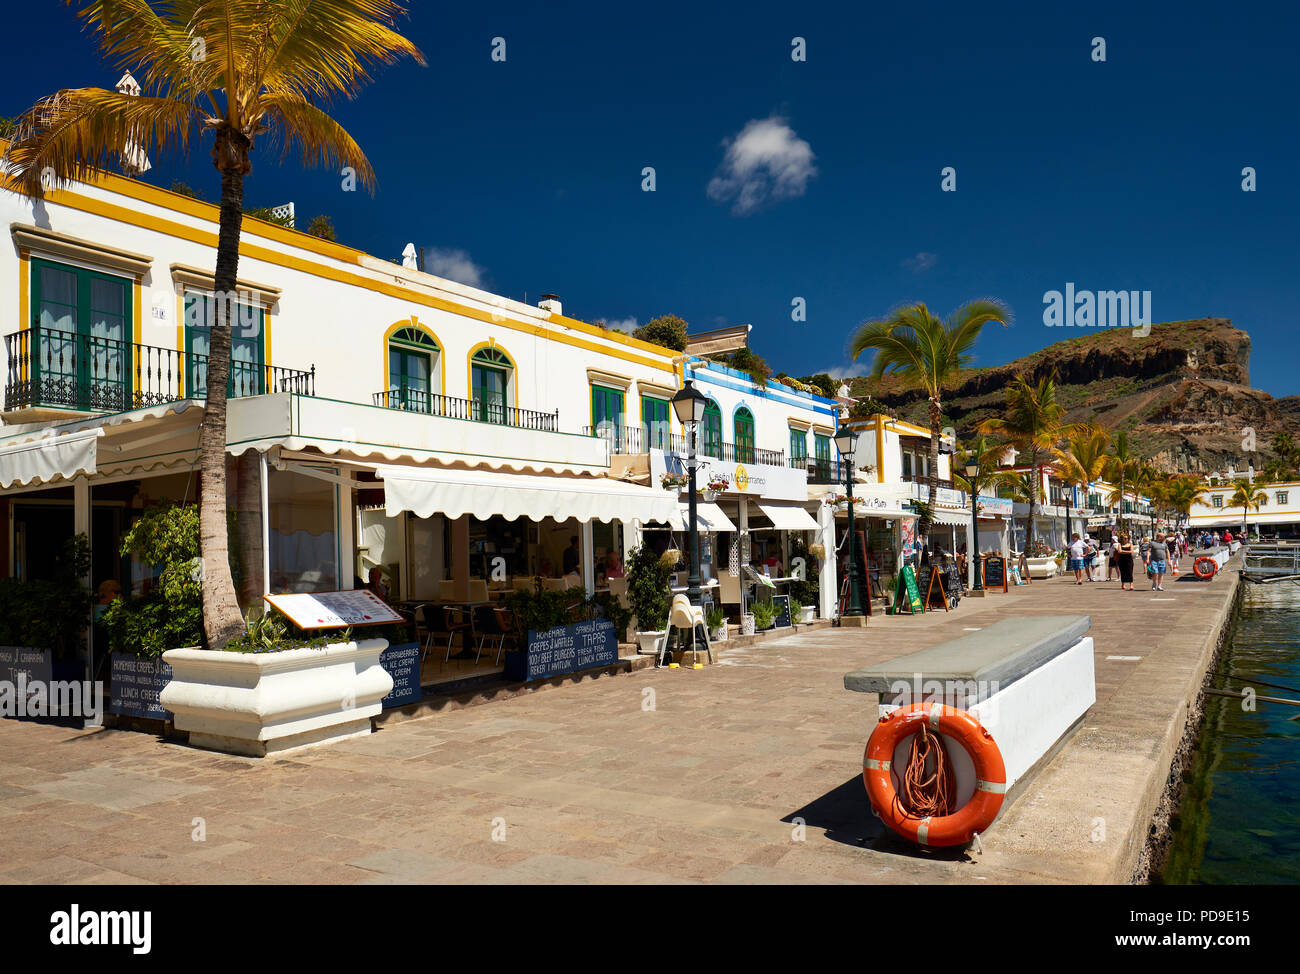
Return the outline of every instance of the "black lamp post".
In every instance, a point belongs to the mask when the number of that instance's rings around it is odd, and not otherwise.
[[[971,522],[971,554],[973,569],[973,580],[972,591],[982,591],[981,565],[978,538],[978,519],[977,506],[979,463],[975,462],[969,462],[964,466],[970,488],[972,517]]]
[[[686,380],[682,389],[674,395],[671,401],[675,414],[686,430],[688,446],[688,485],[689,553],[688,598],[693,606],[701,606],[700,571],[700,555],[697,519],[696,476],[697,464],[696,437],[699,424],[702,420],[708,403],[708,398],[694,388],[691,380]]]
[[[848,514],[848,557],[847,568],[849,583],[849,597],[847,609],[847,616],[862,616],[862,611],[860,589],[855,554],[855,519],[853,501],[854,461],[858,433],[850,428],[842,427],[834,438],[838,452],[845,465]]]

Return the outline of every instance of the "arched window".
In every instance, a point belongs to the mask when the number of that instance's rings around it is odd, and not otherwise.
[[[746,407],[741,407],[736,411],[734,420],[735,434],[735,458],[737,463],[755,463],[755,423],[751,412]]]
[[[506,423],[507,415],[506,397],[513,365],[509,357],[496,347],[485,347],[474,353],[471,359],[472,418],[480,421],[502,424]]]
[[[389,338],[388,406],[428,413],[433,411],[433,392],[432,381],[439,349],[435,341],[425,332],[412,325],[396,330]]]
[[[721,412],[716,402],[710,401],[705,409],[700,437],[699,453],[721,459],[723,437]]]

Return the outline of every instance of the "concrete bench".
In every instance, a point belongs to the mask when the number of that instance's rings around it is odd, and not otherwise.
[[[971,633],[883,663],[846,673],[843,681],[847,690],[878,694],[880,715],[916,701],[939,702],[971,711],[992,736],[1001,751],[1006,766],[1008,787],[1030,770],[1095,703],[1094,650],[1088,615],[1009,617]],[[957,775],[959,803],[967,800],[974,787],[974,768],[961,746],[950,747]],[[905,763],[908,741],[904,740],[895,754],[896,762]]]

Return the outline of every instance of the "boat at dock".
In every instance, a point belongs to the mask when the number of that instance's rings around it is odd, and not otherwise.
[[[1271,583],[1285,581],[1300,581],[1300,544],[1288,543],[1254,543],[1246,546],[1243,552],[1243,566],[1241,570],[1242,577],[1249,581],[1257,583]]]

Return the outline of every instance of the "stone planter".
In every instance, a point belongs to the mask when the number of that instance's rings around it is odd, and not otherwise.
[[[1057,574],[1059,566],[1055,556],[1044,556],[1042,557],[1027,557],[1026,562],[1030,577],[1043,579],[1050,578]]]
[[[371,718],[381,712],[383,698],[393,690],[393,679],[379,662],[387,643],[383,638],[260,654],[177,648],[162,655],[175,674],[159,696],[159,704],[174,715],[176,729],[189,732],[190,743],[196,747],[258,757],[371,733]]]
[[[659,650],[661,640],[666,637],[667,630],[653,631],[637,632],[637,640],[639,651],[643,654],[657,654]]]
[[[816,611],[815,606],[800,606],[799,622],[804,623],[810,623],[814,621]]]
[[[746,636],[755,634],[755,617],[751,614],[743,614],[741,624],[741,634]]]
[[[727,635],[727,626],[725,623],[716,629],[710,631],[709,637],[711,642],[721,642],[726,641]]]

